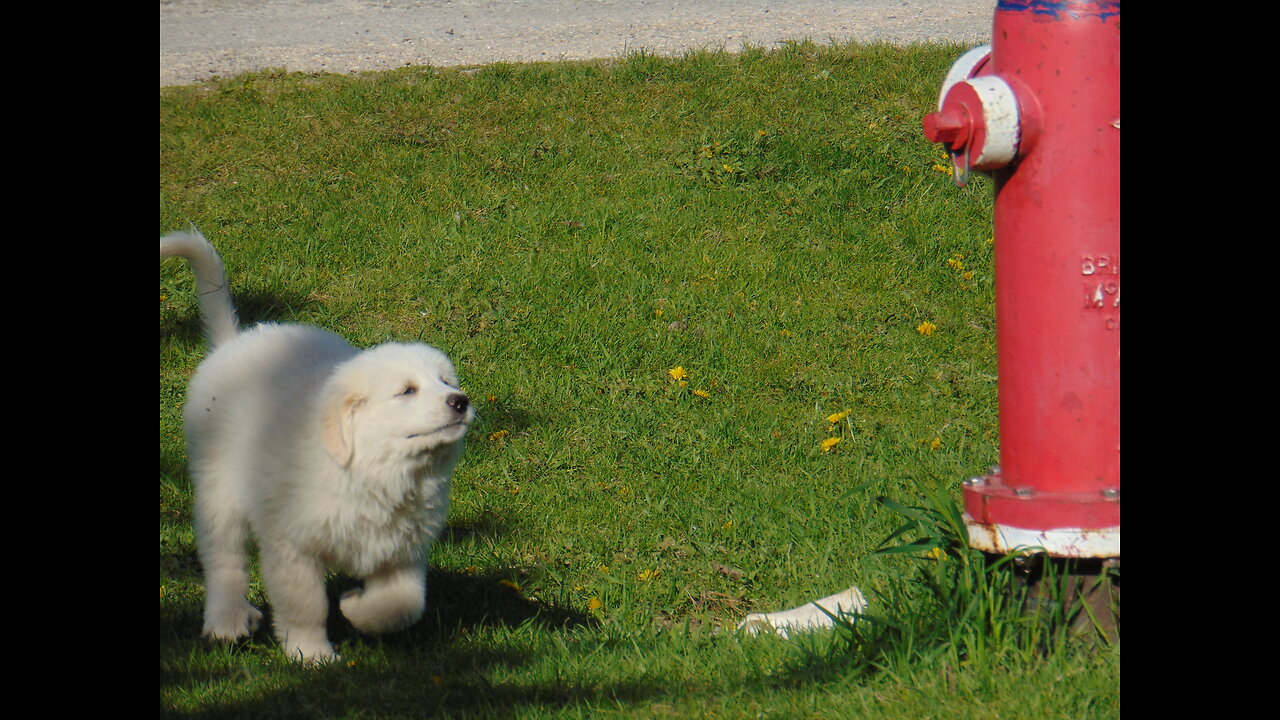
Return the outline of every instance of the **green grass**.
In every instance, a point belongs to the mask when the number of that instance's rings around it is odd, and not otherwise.
[[[290,665],[265,629],[241,647],[212,647],[199,640],[202,585],[194,549],[180,417],[186,383],[203,354],[189,269],[177,262],[160,266],[160,646],[162,714],[179,717],[886,717],[1118,717],[1119,646],[1068,638],[1020,617],[993,575],[958,553],[942,561],[876,551],[903,521],[891,508],[955,502],[960,481],[998,462],[989,181],[956,189],[919,127],[960,47],[820,46],[802,42],[776,51],[691,54],[674,60],[641,54],[610,62],[486,66],[472,70],[413,68],[354,77],[267,72],[161,91],[161,233],[195,223],[223,253],[242,319],[316,323],[364,344],[421,339],[449,352],[481,414],[455,476],[451,528],[433,550],[427,617],[407,633],[362,637],[335,610],[329,628],[344,662],[315,670]],[[731,631],[747,612],[787,608],[852,585],[867,592],[875,620],[797,640],[740,637]],[[957,615],[954,589],[970,587],[993,599]],[[677,366],[688,372],[684,388],[668,372]],[[354,581],[338,575],[334,595]]]

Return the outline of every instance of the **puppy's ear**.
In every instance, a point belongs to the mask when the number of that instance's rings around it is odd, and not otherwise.
[[[354,415],[365,399],[356,393],[334,393],[325,405],[324,410],[322,436],[325,449],[341,467],[348,467],[352,459],[354,451]]]

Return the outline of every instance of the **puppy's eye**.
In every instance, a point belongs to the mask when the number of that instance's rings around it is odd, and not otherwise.
[[[455,389],[459,387],[458,382],[449,378],[445,377],[441,377],[440,380],[446,385]]]
[[[400,396],[411,396],[416,394],[418,389],[415,385],[408,385],[400,394]]]

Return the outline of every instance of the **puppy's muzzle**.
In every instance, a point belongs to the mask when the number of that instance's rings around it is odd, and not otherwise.
[[[450,408],[455,414],[455,419],[431,430],[408,435],[406,439],[412,439],[434,435],[455,428],[463,427],[463,433],[471,421],[470,402],[467,395],[460,393],[454,393],[447,396],[444,401],[446,406]]]

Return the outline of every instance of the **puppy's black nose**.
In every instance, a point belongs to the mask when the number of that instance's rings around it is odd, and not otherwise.
[[[469,399],[465,394],[457,393],[447,397],[445,403],[459,414],[464,414],[467,410],[469,406]]]

